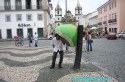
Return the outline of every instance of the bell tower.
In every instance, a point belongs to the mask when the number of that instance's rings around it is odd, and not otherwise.
[[[57,26],[61,25],[62,17],[62,9],[59,4],[59,0],[55,9],[55,22],[56,26]]]
[[[75,15],[77,23],[78,23],[79,19],[82,14],[82,7],[79,2],[79,0],[77,0],[77,4],[75,8]]]

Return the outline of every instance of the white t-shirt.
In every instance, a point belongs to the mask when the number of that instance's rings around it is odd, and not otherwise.
[[[86,40],[84,36],[83,39],[83,43],[86,43]]]
[[[92,37],[89,33],[89,40],[93,39],[92,38]]]
[[[54,45],[54,49],[53,47],[54,52],[57,52],[58,50],[61,51],[63,50],[63,44],[61,40],[57,40],[55,36],[52,41],[52,45]]]
[[[36,35],[38,34],[34,35],[34,40],[38,40],[38,35]]]

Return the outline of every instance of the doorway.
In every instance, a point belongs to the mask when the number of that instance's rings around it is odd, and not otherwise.
[[[7,36],[8,40],[10,38],[12,38],[12,33],[11,29],[7,29]]]
[[[32,28],[28,28],[28,32],[26,33],[28,33],[32,36],[30,37],[33,37],[33,32]]]
[[[43,37],[43,28],[39,28],[37,29],[38,33],[38,37],[41,38]]]
[[[17,35],[19,36],[23,36],[23,29],[17,29]]]

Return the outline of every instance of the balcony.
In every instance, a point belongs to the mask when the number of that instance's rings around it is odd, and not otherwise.
[[[113,23],[113,21],[112,20],[108,20],[108,23]]]
[[[39,6],[41,5],[37,6],[39,5],[29,5],[31,6],[27,5],[29,6],[24,5],[18,6],[20,5],[13,5],[11,6],[0,6],[0,11],[5,11],[18,10],[42,10],[43,9],[43,5]],[[48,10],[50,8],[45,9]]]
[[[107,23],[113,23],[117,22],[117,19],[112,19],[107,21],[109,22]]]
[[[98,25],[102,25],[102,22],[99,22]]]
[[[5,10],[11,10],[11,6],[4,6]]]
[[[18,10],[22,10],[22,6],[17,6],[16,4],[15,9]]]
[[[42,6],[37,6],[37,9],[42,9]]]
[[[112,19],[112,22],[117,22],[117,19]]]
[[[103,24],[107,24],[107,21],[103,21]]]

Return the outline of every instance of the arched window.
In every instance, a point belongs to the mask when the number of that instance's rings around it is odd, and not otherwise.
[[[80,14],[80,10],[78,10],[78,14]]]
[[[57,14],[59,14],[59,11],[57,11]]]

